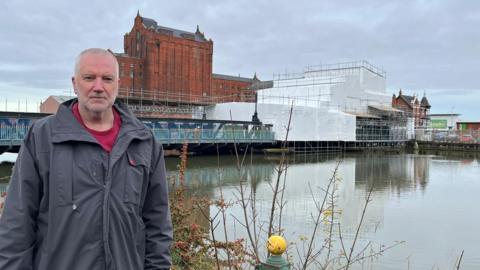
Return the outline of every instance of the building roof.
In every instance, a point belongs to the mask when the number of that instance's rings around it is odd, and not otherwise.
[[[415,96],[411,96],[405,95],[401,94],[403,95],[398,96],[401,97],[407,101],[407,102],[412,104],[414,102],[415,98]]]
[[[207,41],[203,33],[199,31],[198,25],[197,27],[197,31],[194,33],[181,30],[162,26],[159,26],[155,20],[149,18],[141,17],[143,25],[148,29],[152,29],[156,32],[162,34],[174,36],[180,38],[188,39],[193,40],[200,42],[205,42]]]
[[[425,95],[421,100],[421,105],[427,108],[431,108],[431,105],[429,103],[427,98],[426,97]]]
[[[212,73],[212,78],[225,80],[236,81],[244,82],[249,83],[253,83],[254,80],[250,78],[248,78],[237,76],[233,76],[221,74]]]
[[[459,116],[462,114],[450,113],[447,113],[443,114],[428,114],[431,116]]]
[[[397,109],[390,106],[373,105],[368,105],[368,107],[381,111],[388,112],[397,112],[399,113],[404,111]]]
[[[118,57],[129,58],[140,60],[142,60],[141,58],[133,56],[131,56],[125,53],[117,53],[113,52],[111,53],[115,55],[114,56]]]
[[[273,88],[273,82],[272,80],[266,81],[255,80],[255,77],[253,81],[253,82],[250,88],[252,90],[259,90],[264,89]]]
[[[352,115],[358,117],[364,118],[368,118],[381,119],[381,117],[376,115],[371,114],[362,112],[355,112],[349,111],[345,111],[344,113]]]
[[[75,98],[75,96],[71,96],[59,95],[55,95],[53,96],[49,96],[52,97],[56,101],[60,103],[62,103],[68,100]]]

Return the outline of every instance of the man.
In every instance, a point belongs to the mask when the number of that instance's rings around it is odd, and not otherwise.
[[[0,221],[0,269],[77,270],[113,269],[118,270],[157,269],[169,269],[171,262],[169,249],[172,239],[172,229],[162,147],[155,140],[152,134],[123,104],[115,102],[119,85],[119,69],[117,60],[109,51],[93,48],[84,51],[78,56],[72,81],[77,98],[63,103],[56,114],[39,120],[31,127],[20,150],[12,176],[4,211]]]

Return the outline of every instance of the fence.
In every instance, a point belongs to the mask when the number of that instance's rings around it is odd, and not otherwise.
[[[206,121],[191,119],[171,119],[167,120],[149,119],[150,120],[143,119],[143,123],[153,131],[154,135],[159,142],[166,144],[177,144],[186,142],[191,143],[263,143],[274,142],[274,133],[269,125],[258,125],[247,122],[217,121],[210,120]],[[20,145],[27,132],[30,125],[36,119],[12,118],[0,118],[0,146],[7,146]]]
[[[419,141],[445,142],[454,143],[465,143],[480,144],[480,130],[446,130],[424,129],[417,129],[415,132],[415,139]]]

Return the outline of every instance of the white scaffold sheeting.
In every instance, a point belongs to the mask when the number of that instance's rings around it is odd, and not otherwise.
[[[294,106],[293,109],[288,141],[355,141],[356,129],[356,120],[355,116],[336,110],[328,110],[324,108],[317,108],[301,106]],[[280,141],[285,139],[287,125],[289,120],[290,106],[277,104],[258,104],[257,110],[259,119],[265,124],[272,124],[275,135],[275,139]],[[249,103],[225,103],[209,107],[206,111],[208,119],[251,121],[254,112],[255,104]]]
[[[258,90],[258,103],[269,104],[280,104],[287,105],[294,101],[296,105],[301,106],[321,108],[326,107],[344,111],[367,112],[368,105],[386,106],[390,106],[391,102],[391,96],[386,93],[385,82],[385,78],[363,67],[342,70],[312,71],[302,74],[298,74],[294,77],[285,79],[273,80],[273,88]]]

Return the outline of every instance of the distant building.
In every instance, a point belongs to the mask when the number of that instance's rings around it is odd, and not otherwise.
[[[137,12],[132,29],[124,35],[124,53],[118,53],[112,52],[118,60],[120,85],[118,98],[128,104],[135,114],[139,116],[168,117],[177,117],[188,118],[201,116],[203,110],[201,106],[229,102],[255,102],[255,90],[271,87],[272,81],[260,81],[256,74],[251,78],[212,73],[213,53],[213,41],[205,37],[204,33],[200,31],[198,25],[195,32],[191,32],[160,26],[152,19],[142,17]],[[55,113],[62,96],[52,96],[47,99],[41,107],[40,112]]]
[[[126,99],[131,103],[141,100],[149,105],[161,102],[201,105],[237,101],[254,102],[254,90],[252,86],[259,78],[249,78],[212,73],[213,41],[200,32],[198,25],[195,32],[191,32],[160,26],[152,19],[142,17],[137,12],[132,29],[124,35],[124,53],[115,53],[120,66],[120,90],[119,97]]]
[[[458,130],[480,130],[480,122],[471,122],[461,121],[456,123],[456,126]]]
[[[60,104],[68,100],[73,98],[73,96],[49,96],[47,99],[40,104],[40,113],[56,113]]]
[[[406,118],[404,111],[391,107],[391,96],[386,93],[386,72],[365,61],[306,67],[302,72],[276,76],[270,86],[257,91],[258,99],[257,106],[251,103],[239,102],[225,103],[207,107],[206,114],[208,119],[215,119],[247,121],[251,120],[256,112],[261,123],[273,125],[272,129],[275,133],[275,139],[281,141],[286,139],[290,116],[290,112],[292,108],[290,127],[287,140],[291,143],[297,143],[302,146],[305,142],[320,141],[324,142],[331,141],[355,142],[364,141],[391,142],[405,141],[413,137],[413,122]]]
[[[453,114],[430,114],[430,125],[429,127],[435,130],[453,130],[457,129],[457,123],[459,119],[460,114],[455,114],[451,113]]]
[[[401,88],[397,97],[394,93],[392,99],[392,107],[399,109],[403,111],[410,117],[414,119],[414,124],[415,128],[428,128],[429,114],[431,106],[425,94],[421,100],[418,99],[416,95],[411,96],[403,94]]]

